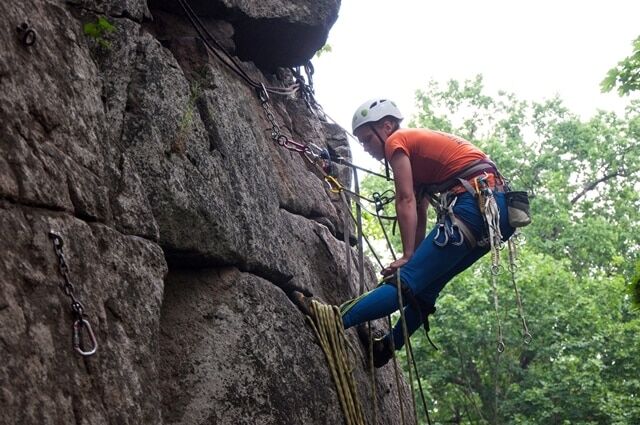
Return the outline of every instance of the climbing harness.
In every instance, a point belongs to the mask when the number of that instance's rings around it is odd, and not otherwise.
[[[72,341],[73,349],[81,355],[87,357],[96,353],[98,346],[97,341],[90,324],[86,317],[84,306],[76,297],[74,292],[74,288],[69,275],[69,268],[66,262],[63,250],[64,242],[62,236],[55,231],[51,230],[49,234],[53,244],[55,252],[58,258],[58,264],[60,273],[64,280],[58,285],[62,291],[71,301],[71,307],[73,318],[73,326],[72,324],[73,334]],[[85,348],[83,334],[85,333],[89,338],[89,346]]]
[[[353,350],[346,337],[342,323],[342,319],[338,307],[322,304],[314,300],[311,303],[312,316],[306,316],[307,321],[314,331],[327,360],[343,411],[347,425],[365,425],[365,419],[352,374],[353,367],[347,349]]]
[[[500,263],[500,252],[504,247],[500,226],[500,211],[494,195],[494,190],[504,192],[508,208],[509,222],[512,227],[523,227],[531,222],[527,192],[512,192],[492,161],[484,158],[473,163],[452,177],[438,184],[424,185],[419,190],[420,196],[428,195],[430,201],[437,213],[437,221],[436,234],[433,241],[437,246],[443,247],[448,244],[459,245],[466,241],[471,248],[478,246],[489,248],[491,255],[490,277],[497,328],[497,353],[503,353],[505,348],[501,319],[497,283],[497,278],[503,269]],[[484,222],[485,231],[483,239],[477,240],[467,225],[456,217],[453,211],[458,195],[453,192],[454,188],[461,186],[475,197]],[[527,327],[519,291],[515,280],[516,260],[516,241],[521,233],[517,232],[507,242],[509,249],[509,269],[518,307],[519,314],[523,325],[523,342],[528,345],[533,339]],[[493,174],[496,181],[493,191],[489,183],[489,173]]]
[[[33,45],[36,41],[37,36],[36,32],[27,22],[23,22],[16,28],[17,30],[18,36],[23,45],[28,47]]]

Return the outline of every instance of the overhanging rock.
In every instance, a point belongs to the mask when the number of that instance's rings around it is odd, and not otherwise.
[[[337,18],[340,0],[304,0],[298,1],[276,0],[255,1],[239,0],[220,0],[216,1],[194,0],[188,3],[199,17],[224,20],[230,23],[234,29],[233,40],[236,48],[235,53],[241,60],[254,62],[260,69],[272,71],[279,67],[299,66],[305,64],[326,42],[329,30]],[[178,1],[152,0],[149,7],[165,10],[177,14],[183,14]]]

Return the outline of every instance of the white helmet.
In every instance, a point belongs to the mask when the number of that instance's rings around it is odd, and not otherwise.
[[[352,123],[352,131],[355,132],[355,130],[365,124],[376,122],[388,116],[394,117],[400,121],[404,118],[403,117],[400,111],[393,101],[386,99],[371,99],[363,103],[356,111],[353,116]]]

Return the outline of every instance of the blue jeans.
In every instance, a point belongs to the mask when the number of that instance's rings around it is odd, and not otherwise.
[[[437,231],[435,227],[420,244],[408,263],[400,271],[400,278],[410,289],[421,307],[419,312],[414,306],[408,305],[408,300],[403,299],[405,317],[409,335],[416,331],[426,318],[421,312],[428,311],[434,306],[437,298],[444,287],[452,278],[466,269],[489,251],[489,247],[480,247],[470,248],[466,243],[457,246],[450,243],[441,248],[433,243]],[[372,290],[357,300],[344,314],[342,318],[345,329],[369,321],[387,316],[399,309],[396,285],[384,284]],[[482,238],[485,226],[475,198],[468,192],[459,195],[453,209],[456,216],[465,222],[478,240]],[[508,225],[507,207],[504,193],[495,193],[500,212],[500,223],[501,233],[505,242],[516,230]],[[399,320],[393,328],[394,343],[396,348],[402,347],[404,342],[402,331],[402,325]]]

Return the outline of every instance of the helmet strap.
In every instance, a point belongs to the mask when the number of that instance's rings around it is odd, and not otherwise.
[[[391,180],[390,176],[389,167],[388,161],[386,156],[385,143],[384,139],[382,138],[374,126],[374,123],[371,123],[370,126],[371,130],[374,132],[381,142],[383,152],[385,169],[385,173],[387,181]]]

